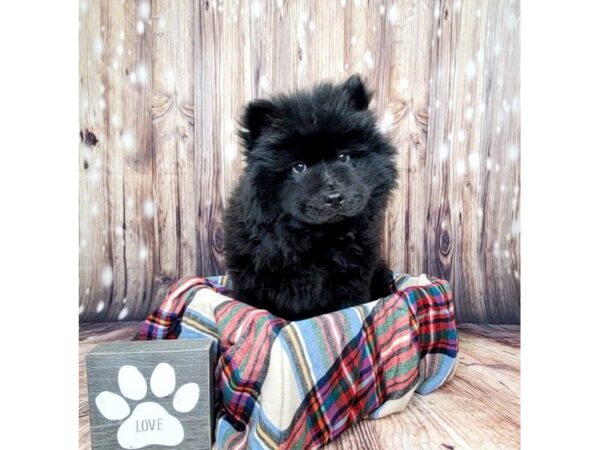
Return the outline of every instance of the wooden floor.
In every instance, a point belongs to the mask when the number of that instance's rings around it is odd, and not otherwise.
[[[405,411],[380,420],[364,420],[347,431],[336,441],[325,447],[328,450],[357,450],[376,449],[385,450],[408,449],[517,449],[520,445],[520,335],[518,326],[482,325],[461,325],[459,329],[460,349],[458,370],[452,381],[438,390],[426,396],[415,395]],[[79,410],[80,424],[80,449],[90,449],[90,441],[85,368],[85,355],[99,342],[131,340],[138,327],[138,322],[85,325],[80,326],[80,363],[79,368],[80,390]]]

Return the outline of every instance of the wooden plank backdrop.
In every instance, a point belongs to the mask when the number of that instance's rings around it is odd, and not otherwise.
[[[467,323],[520,323],[520,232],[519,228],[520,130],[519,95],[519,2],[510,0],[453,1],[439,0],[224,0],[212,1],[190,0],[82,0],[80,7],[80,316],[82,322],[140,320],[159,303],[172,279],[193,274],[211,275],[224,272],[221,218],[226,199],[244,164],[234,128],[241,108],[250,99],[307,86],[325,79],[340,81],[354,73],[361,73],[376,92],[372,107],[379,117],[380,125],[398,148],[399,185],[387,209],[383,253],[395,269],[412,273],[427,273],[450,280],[454,290],[458,320]]]

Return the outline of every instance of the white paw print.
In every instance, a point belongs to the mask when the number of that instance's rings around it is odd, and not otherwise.
[[[179,420],[167,412],[163,406],[155,402],[149,401],[139,403],[130,415],[130,407],[125,398],[135,401],[143,400],[147,394],[147,383],[143,376],[137,368],[131,365],[124,365],[118,371],[118,383],[122,396],[109,391],[104,391],[96,396],[95,401],[97,408],[106,419],[114,421],[128,419],[120,425],[117,434],[117,441],[122,448],[129,449],[139,449],[149,445],[177,446],[184,440],[184,430]],[[174,367],[167,363],[159,363],[153,370],[150,381],[150,388],[155,397],[162,398],[167,397],[175,391],[176,380]],[[187,413],[193,410],[199,399],[200,391],[198,383],[186,383],[178,389],[173,398],[173,408],[180,413]]]

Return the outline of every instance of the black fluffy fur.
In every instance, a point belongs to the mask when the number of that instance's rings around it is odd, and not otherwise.
[[[303,319],[369,301],[390,294],[391,273],[381,258],[379,251],[383,216],[391,190],[395,187],[397,174],[393,160],[396,150],[378,130],[374,115],[368,109],[371,95],[358,75],[353,75],[345,83],[338,85],[323,83],[309,91],[277,96],[269,100],[254,100],[246,107],[241,122],[241,135],[247,164],[238,185],[230,196],[224,219],[226,265],[232,278],[235,298],[289,320]]]

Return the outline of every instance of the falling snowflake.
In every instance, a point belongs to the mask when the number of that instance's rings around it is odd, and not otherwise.
[[[364,61],[371,70],[374,66],[374,62],[370,51],[368,50],[367,50],[364,55],[363,58]]]
[[[471,170],[477,170],[479,167],[480,160],[479,158],[479,154],[474,152],[469,154],[468,159],[468,163]]]
[[[409,82],[407,78],[401,78],[399,82],[399,87],[402,89],[407,89],[409,85]]]
[[[458,11],[459,9],[460,11],[461,5],[461,1],[455,1],[454,4],[454,9]]]
[[[381,5],[379,9],[379,11],[380,15],[384,15],[385,13],[385,6],[383,5]]]
[[[387,13],[387,18],[390,23],[394,24],[397,22],[399,14],[398,8],[396,5],[392,5],[389,9]]]
[[[464,174],[466,170],[466,166],[464,160],[460,159],[456,161],[456,172],[459,176]]]
[[[443,143],[442,143],[439,149],[439,152],[441,160],[443,161],[447,159],[449,154],[449,148],[447,144]]]
[[[137,77],[137,78],[140,83],[145,84],[148,78],[148,72],[146,66],[142,64],[143,65],[138,66],[137,71],[136,69]]]
[[[476,66],[474,61],[470,60],[466,65],[465,70],[466,77],[471,80],[476,74]]]
[[[124,52],[124,48],[121,44],[117,44],[116,49],[117,56],[118,55],[123,55]]]
[[[149,18],[150,14],[150,6],[148,2],[147,1],[144,1],[140,2],[138,11],[141,18],[145,20]]]
[[[79,313],[80,315],[84,312],[85,308],[84,304],[81,304],[79,308]]]
[[[169,89],[173,89],[175,85],[176,77],[175,70],[171,67],[166,70],[164,77],[165,77],[165,82]]]
[[[145,216],[151,219],[154,215],[155,210],[155,206],[153,200],[151,199],[146,199],[144,202],[143,207],[143,211]]]
[[[101,37],[97,37],[94,42],[94,49],[95,53],[98,57],[102,56],[104,49],[104,45],[103,41]]]
[[[136,24],[136,32],[139,34],[143,34],[145,30],[145,26],[143,21],[139,20],[138,20]]]
[[[464,130],[459,130],[457,136],[458,142],[464,142],[465,138],[465,134]]]
[[[116,113],[113,113],[110,120],[111,124],[114,128],[117,128],[121,126],[122,125],[122,121],[120,115]]]
[[[106,266],[102,269],[101,276],[101,281],[103,286],[108,287],[112,285],[113,277],[113,272],[111,267],[110,266]]]
[[[103,311],[105,307],[105,303],[104,301],[100,301],[97,306],[96,309],[96,313],[99,313]]]
[[[262,5],[261,1],[257,0],[253,0],[251,3],[251,17],[256,18],[260,17],[262,10]]]
[[[492,168],[493,164],[493,160],[491,158],[487,158],[486,163],[486,168],[489,172]]]
[[[123,307],[121,311],[120,311],[118,316],[118,320],[122,320],[126,318],[128,316],[129,312],[129,311],[126,305],[125,307]]]
[[[379,124],[379,129],[380,127],[381,132],[386,133],[390,130],[393,124],[393,114],[388,110],[386,110]]]
[[[133,135],[130,131],[124,131],[121,137],[121,142],[123,146],[123,147],[126,151],[130,151],[134,148],[135,144],[135,139]]]
[[[316,31],[315,30],[315,25],[314,21],[310,21],[308,25],[309,30],[312,32]]]
[[[97,216],[99,212],[99,209],[97,204],[93,202],[90,208],[92,216]]]
[[[469,107],[466,108],[465,113],[465,120],[467,121],[471,121],[473,117],[474,113],[474,108],[469,106]]]

